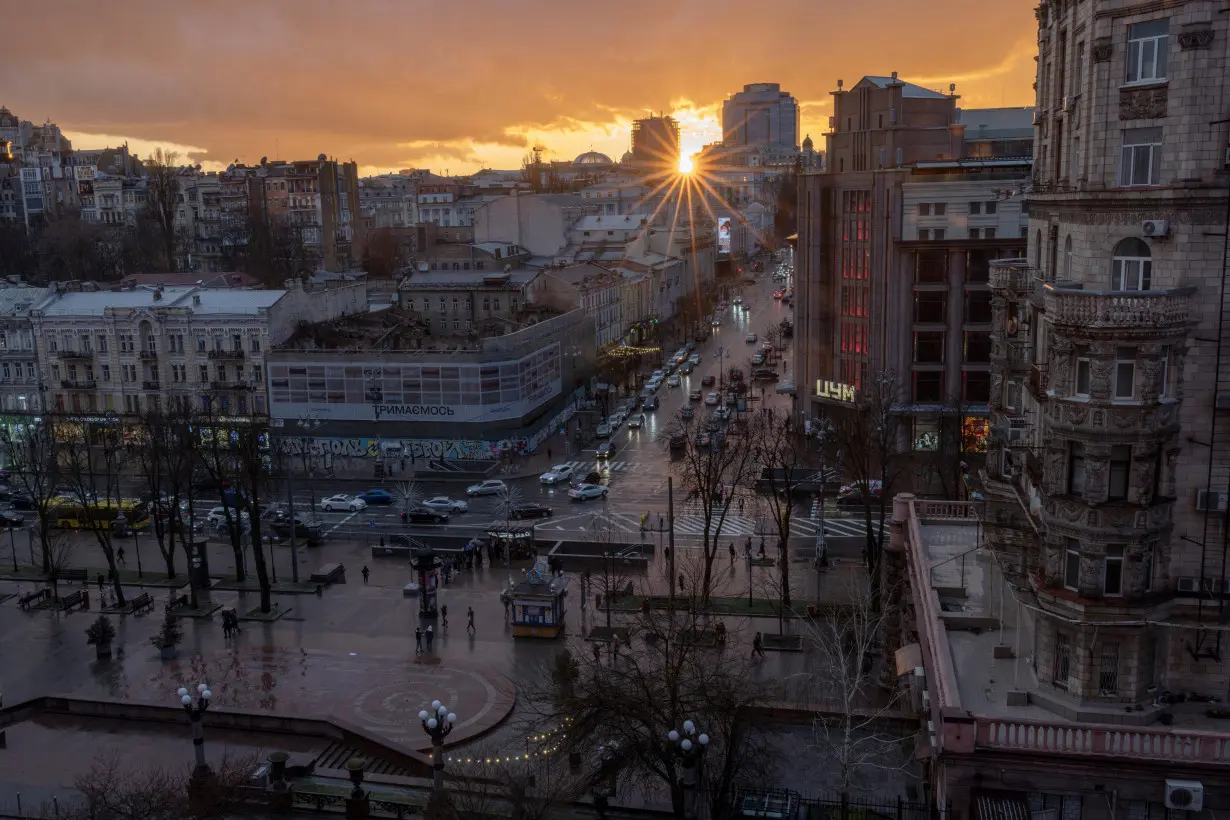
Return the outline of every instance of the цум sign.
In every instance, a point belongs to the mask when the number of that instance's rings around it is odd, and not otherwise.
[[[815,393],[815,397],[845,403],[855,403],[856,393],[854,386],[823,380],[817,380]]]

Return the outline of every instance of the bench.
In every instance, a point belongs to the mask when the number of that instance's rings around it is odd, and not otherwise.
[[[61,570],[58,574],[58,580],[69,582],[87,583],[88,578],[88,571],[83,568],[70,568]]]
[[[66,612],[76,607],[83,606],[84,600],[82,591],[78,590],[59,600],[58,606],[62,611]]]
[[[19,607],[24,610],[29,609],[36,603],[40,603],[46,599],[48,592],[46,589],[41,589],[20,596],[19,601]]]
[[[340,563],[331,563],[323,566],[309,577],[309,582],[326,585],[345,582],[344,572],[345,573],[344,565]]]
[[[130,602],[131,611],[134,613],[139,613],[146,610],[152,610],[154,605],[152,597],[147,593],[142,593]]]
[[[187,607],[189,602],[188,595],[183,594],[181,595],[172,597],[165,606],[165,611],[170,612],[179,607]]]

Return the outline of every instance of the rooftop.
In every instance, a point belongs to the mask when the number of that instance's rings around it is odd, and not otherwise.
[[[403,278],[399,286],[400,290],[424,290],[455,289],[459,290],[500,288],[505,289],[521,289],[532,281],[541,271],[535,269],[520,268],[507,271],[502,270],[490,271],[415,271]]]
[[[960,109],[959,114],[959,122],[966,126],[965,140],[987,139],[1007,139],[1011,138],[1030,139],[1034,138],[1034,127],[1033,120],[1036,108],[1030,106],[1024,107],[1012,107],[977,109]]]
[[[197,285],[207,288],[258,288],[261,284],[259,280],[246,273],[231,272],[227,273],[143,273],[126,275],[120,282],[120,287],[151,286],[178,286],[189,287]]]
[[[143,286],[128,290],[97,292],[69,292],[51,296],[39,308],[42,315],[49,318],[80,316],[102,316],[109,310],[170,309],[174,308],[190,310],[193,314],[212,315],[259,315],[274,305],[286,294],[286,290],[245,290],[187,287],[154,287]],[[199,297],[199,304],[194,297]]]
[[[895,84],[902,86],[902,97],[907,98],[945,99],[949,96],[940,92],[931,90],[915,84],[892,77],[876,76],[864,76],[860,82],[867,82],[883,89]]]
[[[638,230],[648,224],[649,216],[645,214],[629,214],[623,215],[607,214],[605,215],[597,215],[583,216],[577,221],[575,229],[585,231],[620,230]]]
[[[12,287],[0,288],[0,316],[11,316],[28,310],[37,302],[47,296],[49,291],[45,288],[18,286]]]

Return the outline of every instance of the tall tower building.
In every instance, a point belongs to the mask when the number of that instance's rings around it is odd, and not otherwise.
[[[800,128],[799,107],[797,100],[787,92],[782,91],[778,83],[752,83],[744,86],[743,90],[734,94],[723,103],[722,119],[723,129],[723,141],[725,145],[762,146],[790,146],[797,151],[799,147]]]
[[[659,115],[637,120],[632,125],[632,147],[631,152],[635,163],[647,166],[661,166],[668,171],[674,171],[678,168],[680,155],[680,134],[678,122],[672,117]]]

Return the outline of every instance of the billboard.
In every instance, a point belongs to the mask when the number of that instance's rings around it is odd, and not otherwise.
[[[731,223],[732,221],[730,217],[720,217],[717,219],[718,231],[718,252],[729,254],[731,251]]]

